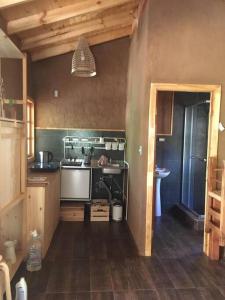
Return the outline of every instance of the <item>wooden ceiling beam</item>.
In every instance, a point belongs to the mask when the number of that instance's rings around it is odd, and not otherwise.
[[[134,2],[138,0],[98,0],[100,1],[94,0],[86,0],[70,5],[68,5],[63,7],[41,12],[41,13],[36,14],[22,18],[17,19],[9,21],[7,25],[7,30],[8,34],[13,34],[21,32],[42,26],[42,25],[49,24],[61,21],[78,16],[81,16],[86,14],[95,12],[107,9],[126,4],[130,2]]]
[[[14,6],[20,4],[26,3],[31,1],[33,0],[0,0],[0,9],[2,9]]]
[[[133,16],[126,12],[118,15],[110,16],[104,18],[100,18],[90,21],[73,26],[50,32],[53,36],[47,38],[41,39],[38,35],[33,38],[37,40],[25,39],[22,43],[22,50],[28,50],[45,46],[53,44],[61,43],[65,43],[77,39],[82,35],[93,33],[100,31],[112,30],[119,27],[125,27],[133,23]]]
[[[74,50],[77,44],[77,40],[72,42],[66,43],[44,49],[31,53],[32,61],[36,61],[41,60],[55,56],[63,54],[70,52]],[[87,38],[89,45],[95,45],[110,41],[131,35],[132,31],[132,27],[130,24],[129,26],[122,28],[116,29],[109,31],[101,33],[88,37]]]

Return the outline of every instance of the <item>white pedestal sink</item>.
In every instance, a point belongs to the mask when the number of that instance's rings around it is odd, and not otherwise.
[[[160,217],[161,215],[161,191],[160,193],[161,185],[161,180],[166,177],[170,174],[170,171],[168,169],[162,168],[156,168],[154,176],[156,177],[156,193],[155,210],[155,215],[156,217]]]

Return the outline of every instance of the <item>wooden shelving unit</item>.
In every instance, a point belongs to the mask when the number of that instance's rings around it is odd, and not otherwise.
[[[209,257],[214,260],[218,260],[220,257],[220,247],[225,247],[225,223],[224,219],[225,215],[225,161],[223,161],[223,167],[218,169],[217,164],[217,158],[212,156],[209,160],[208,169],[208,179],[207,194],[206,211],[205,230],[210,236]]]
[[[26,112],[27,90],[27,60],[26,55],[23,55],[23,65],[23,100],[16,100],[16,104],[23,105],[23,119],[21,120],[0,117],[0,191],[1,189],[0,198],[0,254],[4,257],[4,242],[7,240],[17,240],[16,253],[17,260],[15,264],[11,264],[7,262],[9,269],[11,280],[21,263],[25,257],[26,251],[26,232],[27,228],[26,224],[27,220],[26,205],[27,159],[26,144]],[[0,273],[0,300],[4,289],[4,281]],[[11,103],[10,100],[4,99],[4,103]]]

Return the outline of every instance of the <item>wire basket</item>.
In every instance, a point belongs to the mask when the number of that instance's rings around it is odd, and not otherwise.
[[[96,75],[96,69],[95,60],[93,55],[89,47],[87,40],[83,37],[81,37],[78,42],[78,44],[73,55],[72,62],[72,67],[71,74],[75,76],[82,77],[92,77]]]

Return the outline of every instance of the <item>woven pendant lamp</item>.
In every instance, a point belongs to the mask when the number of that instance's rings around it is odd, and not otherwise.
[[[93,55],[89,47],[87,40],[83,37],[81,37],[78,42],[77,48],[75,49],[72,60],[72,65],[71,74],[75,76],[82,77],[92,77],[96,75],[96,69],[95,60]]]

